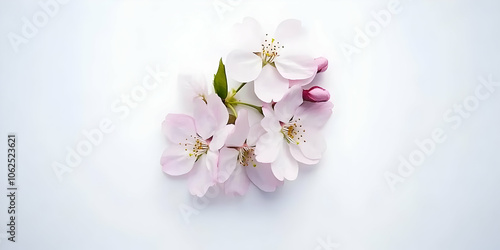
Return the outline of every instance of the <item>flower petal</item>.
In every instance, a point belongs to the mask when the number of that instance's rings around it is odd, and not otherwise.
[[[283,44],[287,44],[290,41],[292,41],[296,39],[302,32],[302,26],[300,21],[295,19],[288,19],[281,22],[276,29],[274,34],[274,38],[279,41]]]
[[[212,180],[216,181],[217,180],[218,168],[218,163],[219,151],[208,150],[206,154],[206,165],[207,167],[210,172]]]
[[[254,52],[261,50],[261,45],[264,35],[261,25],[253,18],[249,17],[245,17],[242,22],[235,25],[232,31],[234,41],[238,48]]]
[[[160,163],[162,166],[162,170],[166,173],[173,176],[183,175],[187,173],[192,170],[194,164],[197,157],[190,157],[186,151],[181,147],[174,145],[165,150],[161,158]]]
[[[232,124],[228,124],[223,128],[219,130],[216,131],[212,138],[212,139],[209,144],[210,149],[216,151],[220,149],[225,143],[228,136],[230,132],[234,130],[234,125]]]
[[[296,55],[281,55],[274,60],[277,69],[281,75],[283,77],[290,80],[297,80],[309,78],[314,75],[317,71],[317,66],[312,57]]]
[[[205,78],[202,74],[180,74],[177,80],[178,84],[182,89],[182,93],[186,95],[183,96],[190,98],[191,99],[203,97],[208,95],[208,87],[207,82]]]
[[[268,132],[278,132],[281,130],[281,126],[278,119],[271,113],[273,112],[269,112],[269,114],[264,117],[261,121],[261,125],[264,130]]]
[[[217,182],[221,183],[225,182],[230,176],[233,172],[237,164],[238,151],[235,149],[227,148],[225,147],[220,150],[219,154],[218,167]]]
[[[256,144],[255,150],[256,158],[259,162],[265,163],[269,163],[274,162],[280,153],[281,147],[280,145],[284,139],[283,140],[283,135],[279,132],[267,132],[260,137]]]
[[[280,152],[279,157],[277,157],[275,161],[271,163],[271,168],[274,175],[277,179],[281,181],[285,179],[290,180],[295,180],[298,175],[298,163],[293,157],[290,153],[287,143],[283,139],[280,146]]]
[[[226,107],[223,103],[221,99],[216,93],[210,95],[206,98],[208,110],[213,117],[216,123],[216,128],[217,130],[222,128],[226,125],[228,121],[229,115],[228,111]]]
[[[281,100],[283,96],[286,92],[288,90],[289,84],[288,80],[282,77],[278,71],[271,65],[268,64],[262,68],[262,72],[260,74],[254,82],[254,87],[255,93],[259,99],[265,102],[277,101]]]
[[[262,62],[261,58],[257,55],[252,52],[254,51],[233,50],[227,55],[226,62],[226,72],[228,77],[235,80],[239,82],[247,82],[255,80],[261,72],[262,68]]]
[[[302,97],[302,88],[299,86],[295,86],[289,89],[289,90],[282,99],[282,100],[277,103],[274,108],[275,112],[275,116],[282,122],[288,123],[293,116],[296,110],[303,102]]]
[[[294,158],[297,161],[307,165],[313,165],[319,163],[319,159],[310,159],[305,156],[297,144],[290,143],[289,145],[289,149],[291,154]]]
[[[248,177],[252,182],[256,186],[263,191],[268,192],[274,192],[278,186],[282,186],[283,182],[278,180],[274,175],[271,169],[271,164],[267,163],[263,163],[255,162],[256,166],[245,166],[246,173]]]
[[[181,114],[168,114],[162,124],[162,129],[168,140],[174,143],[184,142],[186,138],[190,138],[191,135],[196,135],[196,130],[195,123],[193,118],[187,115]]]
[[[313,75],[307,78],[303,79],[293,80],[289,80],[289,83],[290,87],[297,85],[302,86],[304,86],[312,82],[316,76],[317,74],[318,73],[313,73]]]
[[[247,176],[242,166],[238,164],[238,165],[229,178],[224,184],[225,193],[228,194],[234,194],[243,195],[247,193],[249,187],[250,181]]]
[[[189,175],[188,182],[189,190],[191,194],[200,197],[204,196],[207,191],[209,187],[213,186],[216,182],[214,180],[210,171],[207,166],[207,155],[202,155],[195,163],[193,168]]]
[[[255,124],[251,127],[250,128],[247,139],[247,145],[251,146],[255,146],[259,138],[266,132],[263,128],[258,122],[257,124]],[[278,125],[279,127],[279,124]]]
[[[194,118],[196,127],[196,131],[203,139],[207,139],[211,137],[214,133],[216,129],[217,124],[215,119],[209,111],[207,104],[203,100],[198,98],[198,99],[193,100],[194,104]]]
[[[248,119],[248,111],[244,109],[240,109],[238,113],[238,116],[235,122],[233,131],[228,135],[225,145],[231,147],[240,147],[244,144],[248,134],[249,134],[250,127]]]
[[[310,127],[305,128],[306,132],[302,134],[303,136],[300,142],[296,144],[300,149],[304,156],[312,160],[317,160],[321,158],[323,153],[326,149],[326,144],[325,139],[317,129]]]
[[[308,127],[312,127],[318,129],[322,127],[326,123],[330,117],[332,113],[333,104],[330,102],[304,102],[296,111],[295,118],[301,118],[302,124]]]

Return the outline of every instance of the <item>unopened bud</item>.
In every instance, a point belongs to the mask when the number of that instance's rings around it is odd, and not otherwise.
[[[325,102],[329,100],[330,99],[330,95],[328,91],[325,89],[318,86],[313,86],[313,87],[307,90],[303,90],[303,99],[304,101],[317,102]]]
[[[323,57],[318,57],[320,58],[315,58],[314,60],[317,65],[318,69],[317,70],[318,73],[326,71],[328,68],[328,61],[327,59]]]

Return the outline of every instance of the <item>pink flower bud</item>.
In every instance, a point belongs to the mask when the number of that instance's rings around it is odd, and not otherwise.
[[[313,87],[307,90],[303,90],[303,95],[302,93],[303,99],[304,101],[317,102],[325,102],[329,100],[330,99],[330,95],[328,91],[325,89],[318,86],[313,86]]]
[[[317,68],[317,73],[323,72],[327,70],[328,68],[328,61],[327,59],[323,57],[319,57],[314,59],[316,64],[317,64],[318,70]]]

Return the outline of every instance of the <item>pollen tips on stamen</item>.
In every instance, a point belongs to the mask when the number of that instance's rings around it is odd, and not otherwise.
[[[238,163],[243,166],[248,166],[250,165],[249,162],[252,162],[255,166],[253,158],[255,156],[253,148],[246,146],[238,149],[239,153],[238,154]]]

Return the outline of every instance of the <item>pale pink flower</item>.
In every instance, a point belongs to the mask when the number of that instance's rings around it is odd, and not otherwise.
[[[209,94],[209,86],[205,77],[201,74],[180,74],[178,77],[178,82],[184,96],[183,97],[190,100],[198,98],[205,99]]]
[[[293,43],[301,29],[301,22],[293,19],[286,20],[279,24],[274,34],[267,34],[263,32],[261,27],[255,19],[246,17],[238,27],[236,35],[244,39],[241,45],[241,49],[234,50],[227,55],[226,64],[226,71],[228,76],[233,79],[240,82],[247,82],[254,81],[254,89],[258,98],[265,102],[279,101],[287,91],[290,85],[289,80],[302,80],[311,78],[317,71],[317,65],[312,57],[302,55],[294,54],[292,48],[286,47]]]
[[[181,114],[168,114],[162,125],[163,132],[172,145],[165,150],[161,158],[161,163],[163,171],[168,174],[175,176],[189,174],[188,180],[188,184],[191,194],[201,197],[205,194],[209,187],[215,185],[217,176],[218,150],[223,146],[228,134],[232,129],[233,125],[226,125],[228,120],[228,112],[221,100],[216,94],[212,94],[206,97],[206,103],[200,98],[194,99],[194,113],[193,117]]]
[[[319,57],[314,59],[314,62],[317,67],[317,70],[309,77],[304,79],[294,80],[290,80],[289,82],[289,86],[291,87],[296,85],[303,86],[307,85],[313,81],[317,74],[326,71],[328,68],[328,61],[326,58],[322,57]]]
[[[324,137],[320,134],[319,130],[326,122],[332,113],[333,104],[330,102],[315,103],[311,102],[303,102],[302,95],[302,90],[300,86],[293,86],[287,93],[280,102],[276,103],[273,110],[270,106],[263,108],[265,116],[261,122],[262,126],[266,132],[258,139],[255,151],[258,161],[267,163],[271,163],[272,173],[280,180],[292,180],[296,179],[298,172],[298,162],[309,165],[318,163],[326,147]]]
[[[322,57],[317,57],[319,58],[314,58],[314,62],[316,66],[316,70],[310,77],[303,79],[295,80],[291,80],[289,81],[290,85],[290,87],[292,87],[296,85],[303,86],[307,85],[313,81],[317,74],[326,71],[328,68],[328,61],[326,58]]]
[[[282,181],[277,180],[272,171],[270,163],[264,163],[258,162],[255,158],[255,145],[259,137],[265,132],[258,123],[250,127],[247,111],[243,109],[238,112],[238,117],[236,120],[233,130],[228,136],[224,147],[220,150],[218,179],[219,183],[224,183],[225,194],[235,194],[244,195],[247,191],[249,187],[250,181],[256,185],[260,189],[267,192],[274,192],[278,186],[282,185]]]

